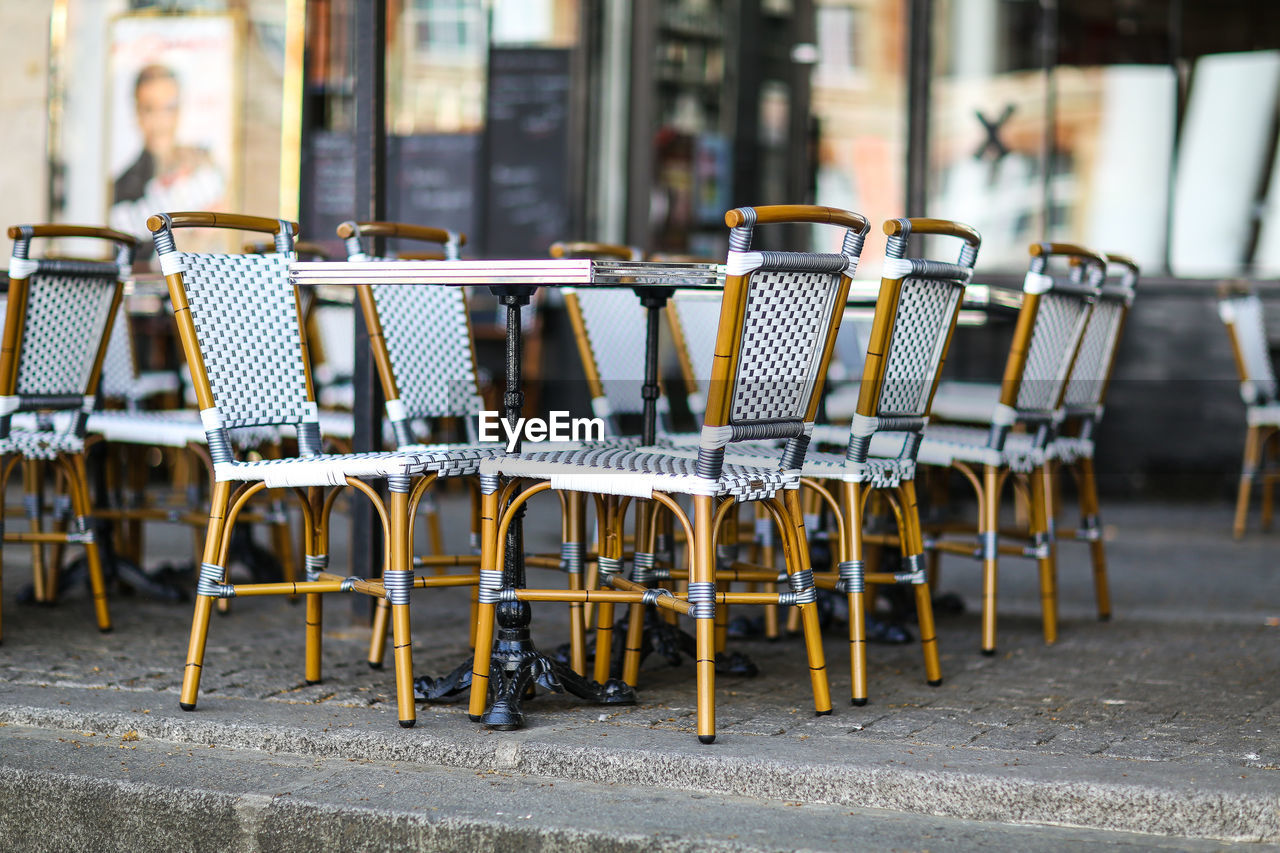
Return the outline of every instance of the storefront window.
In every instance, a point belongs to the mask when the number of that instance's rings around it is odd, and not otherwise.
[[[872,218],[873,226],[863,252],[859,276],[876,277],[885,241],[878,220],[903,215],[905,198],[906,128],[906,4],[895,0],[819,0],[815,8],[819,58],[812,77],[812,109],[819,126],[816,184],[816,203],[857,211]],[[832,229],[814,229],[819,240],[828,240]],[[837,247],[823,243],[814,248],[829,252]]]
[[[61,0],[54,4],[50,66],[51,126],[49,152],[53,182],[50,216],[61,221],[104,222],[140,237],[147,255],[150,243],[144,220],[157,210],[280,210],[282,173],[297,174],[297,113],[284,108],[286,80],[302,70],[287,63],[290,13],[301,3],[269,0],[170,2]],[[204,238],[222,244],[223,234]]]
[[[1038,56],[1040,4],[1026,0],[941,0],[935,5],[933,78],[930,96],[930,148],[927,210],[929,215],[962,221],[978,229],[984,237],[980,260],[984,269],[1025,266],[1027,244],[1041,237],[1046,228],[1046,194],[1059,180],[1065,164],[1046,161],[1050,90]],[[1049,204],[1049,215],[1061,215]]]

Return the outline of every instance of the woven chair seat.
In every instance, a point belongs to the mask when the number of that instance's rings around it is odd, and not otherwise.
[[[62,453],[82,453],[84,448],[84,439],[73,434],[49,430],[30,430],[12,429],[8,437],[0,439],[0,454],[17,453],[28,459],[52,460]]]
[[[207,440],[205,430],[198,413],[192,410],[179,409],[135,412],[110,410],[92,412],[85,431],[100,435],[108,441],[131,444],[153,445],[180,448],[192,444],[205,444]],[[274,427],[256,427],[232,430],[230,436],[233,445],[241,449],[255,448],[278,440],[281,433]]]
[[[939,384],[931,409],[931,415],[934,419],[959,422],[989,424],[999,403],[1000,383],[945,381]]]
[[[696,451],[687,456],[667,452],[635,450],[618,447],[593,447],[586,449],[495,457],[480,464],[481,475],[515,476],[550,481],[553,489],[590,492],[649,498],[654,491],[695,495],[731,496],[741,501],[766,500],[784,489],[799,487],[799,473],[727,463],[719,479],[712,481],[696,473]]]
[[[178,393],[182,388],[180,377],[173,371],[159,370],[155,371],[142,371],[131,381],[126,396],[129,401],[140,402],[161,394],[170,393]]]
[[[801,477],[823,480],[842,480],[872,484],[881,488],[888,488],[914,476],[915,464],[913,460],[898,458],[903,448],[904,438],[900,435],[881,433],[873,437],[868,458],[860,471],[852,469],[843,453],[818,452],[810,450],[806,455]],[[734,445],[726,450],[725,459],[731,464],[749,467],[770,467],[778,463],[784,451],[780,445],[761,442],[748,442]],[[641,452],[658,452],[683,458],[697,459],[697,447],[668,446],[640,447]],[[837,444],[847,441],[849,432],[847,427],[828,426],[815,428],[814,442],[818,444],[817,430],[824,429],[840,437],[822,439],[821,443]]]
[[[446,452],[427,452],[407,453],[398,451],[345,454],[323,454],[315,456],[215,464],[215,478],[220,481],[262,481],[272,488],[303,486],[328,486],[345,484],[347,477],[362,479],[398,476],[416,476],[428,473],[437,473],[441,476],[464,476],[477,473],[480,461],[492,455],[492,449],[453,448]]]
[[[1246,415],[1247,425],[1251,427],[1272,426],[1280,426],[1280,402],[1264,405],[1248,405]]]
[[[1082,459],[1093,459],[1095,446],[1093,440],[1072,436],[1060,436],[1053,441],[1051,456],[1065,464],[1072,464]]]
[[[978,427],[931,425],[926,429],[918,457],[920,464],[948,466],[957,461],[987,465],[1006,466],[1016,473],[1028,473],[1043,464],[1048,459],[1055,457],[1052,443],[1048,448],[1037,450],[1029,433],[1010,433],[1006,438],[1003,450],[997,451],[988,446],[989,430]]]

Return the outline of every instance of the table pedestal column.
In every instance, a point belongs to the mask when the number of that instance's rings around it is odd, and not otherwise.
[[[498,603],[495,616],[497,628],[490,667],[491,705],[479,721],[492,728],[503,730],[517,729],[525,725],[521,705],[535,685],[557,692],[565,692],[601,704],[635,704],[635,691],[620,679],[610,679],[602,684],[578,675],[570,667],[539,652],[533,644],[529,630],[532,610],[527,602],[510,600]],[[530,286],[491,287],[506,309],[506,391],[504,395],[504,418],[512,425],[521,417],[524,399],[521,383],[522,333],[521,308],[528,304],[535,288]],[[505,549],[503,588],[518,589],[525,587],[525,566],[523,542],[523,506],[509,526]],[[415,680],[415,695],[420,699],[437,699],[455,695],[469,688],[473,663],[469,659],[443,678],[421,677]]]

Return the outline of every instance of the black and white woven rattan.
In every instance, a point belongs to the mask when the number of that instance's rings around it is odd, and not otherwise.
[[[1280,473],[1267,465],[1267,445],[1280,435],[1280,397],[1271,357],[1261,297],[1249,286],[1241,282],[1228,282],[1223,285],[1218,305],[1219,315],[1228,332],[1240,383],[1240,394],[1245,406],[1246,433],[1233,527],[1233,537],[1240,539],[1247,529],[1249,505],[1254,484],[1261,482],[1263,489],[1262,528],[1270,529],[1274,504],[1273,495],[1274,481],[1280,478]]]
[[[732,230],[710,397],[696,458],[650,449],[598,448],[497,457],[481,464],[485,530],[482,537],[481,610],[470,710],[477,717],[486,704],[492,677],[499,695],[508,673],[491,671],[489,651],[500,602],[518,603],[533,600],[598,601],[597,661],[608,653],[614,603],[654,604],[694,616],[696,627],[699,737],[705,744],[714,740],[714,622],[717,605],[748,600],[799,605],[802,614],[816,712],[829,714],[831,706],[815,606],[816,592],[808,559],[797,489],[823,379],[867,225],[861,216],[831,209],[800,206],[733,210],[725,217]],[[600,521],[599,558],[602,590],[528,590],[505,585],[500,570],[506,528],[530,496],[548,489],[595,495]],[[790,593],[717,593],[714,577],[714,527],[738,501],[763,500],[784,533]],[[621,517],[630,499],[643,498],[671,510],[686,531],[691,565],[687,595],[652,585],[651,566],[637,565],[630,579],[621,576]],[[825,222],[845,228],[842,253],[829,255],[751,251],[754,226],[779,222]],[[782,459],[767,466],[747,466],[726,462],[726,448],[737,442],[772,438],[788,440]],[[628,656],[636,655],[643,621],[633,609],[626,646]],[[502,485],[503,477],[544,481],[518,495]],[[691,495],[695,508],[691,519],[673,498],[673,494]]]
[[[128,276],[137,240],[127,235],[101,228],[59,225],[12,226],[7,233],[13,241],[0,366],[0,490],[19,463],[23,466],[28,524],[26,532],[4,530],[4,542],[30,543],[33,547],[33,590],[37,601],[53,602],[58,596],[60,546],[70,543],[83,544],[98,627],[105,632],[111,628],[99,547],[90,521],[91,509],[84,454],[86,422],[93,408],[112,321],[120,303],[123,278]],[[108,241],[114,251],[114,262],[31,258],[30,248],[32,239],[82,237]],[[40,494],[45,466],[58,471],[67,489],[55,502],[52,530],[43,529]]]
[[[359,592],[388,600],[391,608],[399,721],[409,727],[415,722],[409,610],[410,591],[416,586],[430,586],[430,579],[414,577],[411,565],[412,531],[410,523],[417,500],[434,479],[475,468],[472,462],[426,451],[322,454],[318,410],[313,395],[298,297],[288,275],[296,224],[227,214],[177,213],[155,215],[148,220],[195,386],[214,474],[209,530],[205,545],[180,704],[186,711],[195,709],[211,608],[216,599],[241,595],[306,594],[306,681],[320,680],[321,594],[333,592]],[[307,581],[281,584],[232,584],[226,577],[228,530],[248,498],[266,488],[288,488],[298,497],[304,523]],[[328,488],[349,485],[367,496],[377,509],[386,539],[387,558],[379,579],[343,578],[328,572],[328,516],[333,504]],[[179,252],[174,231],[186,227],[220,227],[274,235],[276,253],[228,255]],[[240,457],[229,437],[231,429],[277,427],[296,435],[298,456],[256,460]],[[385,501],[369,482],[385,482],[391,495]]]
[[[1057,639],[1056,563],[1053,524],[1055,438],[1064,416],[1063,401],[1107,269],[1104,257],[1077,245],[1032,244],[1030,268],[1024,280],[1022,304],[997,403],[987,426],[931,425],[925,433],[918,457],[919,464],[960,470],[975,489],[980,504],[976,554],[970,545],[938,538],[933,546],[948,552],[975,556],[983,561],[983,654],[994,654],[998,556],[1005,552],[1037,560],[1041,591],[1043,633],[1047,644]],[[998,520],[1001,491],[1009,475],[1025,475],[1029,482],[1031,514],[1027,545],[1000,545]],[[1068,273],[1055,275],[1050,259],[1069,261]],[[1027,429],[1026,433],[1012,432],[1014,426]]]
[[[887,221],[887,256],[872,327],[869,333],[857,407],[849,427],[821,426],[814,430],[815,439],[828,444],[845,443],[844,454],[809,452],[801,469],[806,482],[831,509],[835,524],[836,565],[833,573],[818,578],[820,585],[848,594],[853,705],[867,702],[865,583],[912,585],[914,590],[927,682],[934,686],[941,684],[942,676],[933,621],[930,589],[923,563],[923,542],[914,486],[916,453],[929,416],[930,405],[980,246],[979,234],[961,223],[928,219]],[[901,572],[865,574],[863,560],[863,520],[867,494],[875,489],[885,491],[896,506],[903,563]],[[905,258],[908,239],[914,234],[939,234],[959,238],[963,244],[955,263]],[[779,455],[778,451],[755,447],[725,456],[738,464]]]

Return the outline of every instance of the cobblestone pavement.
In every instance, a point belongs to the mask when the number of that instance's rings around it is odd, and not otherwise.
[[[1069,542],[1060,546],[1063,621],[1058,644],[1047,648],[1041,640],[1034,567],[1012,558],[1002,563],[999,655],[978,656],[977,564],[955,559],[944,561],[942,590],[959,593],[971,612],[938,617],[945,684],[926,687],[918,646],[871,646],[871,704],[848,706],[849,674],[843,626],[833,626],[825,643],[837,711],[826,718],[813,716],[802,644],[795,638],[736,642],[762,669],[759,678],[718,678],[719,742],[702,748],[693,737],[693,666],[647,660],[638,705],[599,709],[553,694],[527,703],[530,726],[519,733],[491,733],[468,721],[462,701],[422,707],[415,730],[396,729],[392,676],[362,663],[368,635],[344,600],[331,598],[326,616],[323,684],[302,683],[302,609],[284,600],[242,599],[212,625],[199,711],[188,715],[176,710],[190,607],[114,596],[115,633],[99,636],[85,595],[75,592],[55,610],[21,605],[13,599],[26,577],[20,559],[6,559],[4,644],[0,648],[0,721],[17,726],[80,728],[188,742],[217,742],[267,751],[505,769],[535,775],[865,806],[986,821],[1051,824],[1226,839],[1280,841],[1280,574],[1273,569],[1277,535],[1254,533],[1243,543],[1231,543],[1226,510],[1133,505],[1110,508],[1110,551],[1115,619],[1103,625],[1094,619],[1086,548]],[[467,657],[465,591],[419,592],[414,599],[415,668],[439,675]],[[544,649],[563,640],[561,608],[542,605],[535,610],[535,637]],[[548,533],[535,522],[530,547],[547,545]]]

